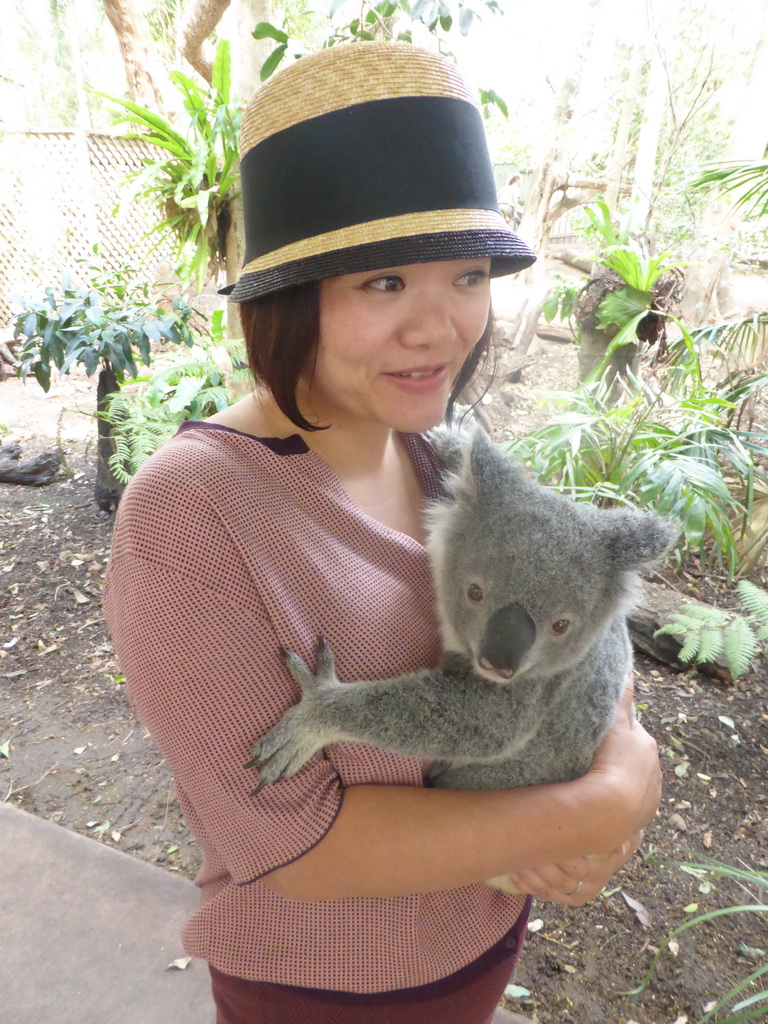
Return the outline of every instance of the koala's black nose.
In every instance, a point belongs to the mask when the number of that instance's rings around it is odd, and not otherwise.
[[[479,661],[484,668],[492,670],[505,677],[511,677],[519,667],[524,657],[533,645],[536,635],[535,623],[526,610],[518,603],[513,603],[496,610],[488,621],[479,652]]]

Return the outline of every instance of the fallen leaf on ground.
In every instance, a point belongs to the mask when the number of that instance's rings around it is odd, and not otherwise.
[[[633,909],[640,924],[644,927],[650,927],[651,921],[650,913],[641,902],[628,895],[622,890],[622,895],[627,904]]]
[[[510,984],[505,988],[504,995],[506,999],[522,999],[529,998],[531,993],[527,988],[516,984]]]
[[[182,970],[186,969],[188,965],[193,958],[191,957],[182,957],[184,958],[179,958],[173,961],[169,964],[166,969],[177,969]]]

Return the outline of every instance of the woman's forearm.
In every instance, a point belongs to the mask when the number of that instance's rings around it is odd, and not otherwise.
[[[288,898],[311,901],[347,897],[380,896],[390,897],[459,887],[539,865],[608,850],[622,842],[635,826],[622,812],[620,794],[609,800],[605,785],[600,792],[585,779],[553,785],[491,791],[462,791],[384,786],[350,786],[337,819],[322,841],[300,859],[271,873],[261,881]]]
[[[632,714],[632,685],[624,693],[615,720],[585,777],[567,782],[508,790],[475,791],[363,785],[349,788],[335,822],[321,841],[301,858],[265,876],[262,882],[288,898],[308,901],[367,896],[398,896],[460,887],[510,873],[524,872],[614,850],[645,828],[653,818],[661,796],[661,775],[656,744]]]

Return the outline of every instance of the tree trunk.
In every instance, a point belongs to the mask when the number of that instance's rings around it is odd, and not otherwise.
[[[604,298],[612,292],[625,286],[619,276],[600,264],[596,264],[589,281],[580,294],[573,313],[574,318],[578,324],[581,337],[578,354],[579,380],[584,381],[600,366],[613,339],[619,332],[618,326],[612,325],[606,329],[598,328],[598,310]],[[633,343],[616,348],[603,374],[603,379],[610,382],[626,381],[629,373],[638,376],[640,367],[640,345]],[[610,400],[617,400],[621,392],[621,383],[611,388]]]
[[[245,104],[260,86],[260,70],[271,49],[271,41],[254,39],[252,33],[255,26],[261,21],[270,21],[272,17],[271,0],[234,0],[223,21],[223,29],[232,46],[232,101]],[[243,266],[245,253],[244,225],[242,200],[239,196],[229,204],[231,218],[226,240],[226,271],[227,283],[235,283]],[[230,303],[227,321],[228,335],[231,339],[242,337],[242,330],[237,312]]]
[[[618,205],[619,187],[624,170],[629,161],[628,147],[633,117],[639,96],[645,55],[642,47],[638,46],[635,50],[623,96],[621,109],[615,137],[611,161],[607,169],[608,186],[605,195],[605,200],[612,217],[617,213]]]
[[[634,168],[634,179],[632,193],[632,233],[638,233],[646,231],[653,191],[655,167],[667,96],[665,70],[656,42],[651,39],[648,44],[647,53],[649,60],[649,69],[645,100],[643,105],[641,125]]]
[[[605,356],[610,342],[617,332],[611,333],[599,329],[590,322],[580,326],[581,340],[578,354],[579,380],[583,381],[596,370]],[[604,375],[605,379],[613,381],[617,379],[626,381],[630,372],[637,377],[640,367],[640,349],[636,343],[620,346],[612,355]]]
[[[107,512],[118,506],[124,487],[114,476],[110,467],[110,459],[115,450],[108,421],[102,415],[105,410],[105,400],[108,395],[120,390],[112,365],[105,362],[100,369],[97,384],[97,423],[98,433],[95,496],[96,503],[100,509]]]
[[[150,71],[151,62],[141,25],[141,20],[134,0],[102,0],[105,12],[115,31],[125,67],[125,73],[129,94],[133,102],[156,111],[163,110],[162,96]]]

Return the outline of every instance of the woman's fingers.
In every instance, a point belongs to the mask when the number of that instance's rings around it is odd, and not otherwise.
[[[637,831],[615,850],[608,853],[572,859],[561,864],[548,865],[532,870],[511,874],[511,879],[521,892],[528,893],[547,901],[575,907],[582,906],[594,899],[608,883],[617,870],[623,866],[634,854],[642,841],[643,831]]]

